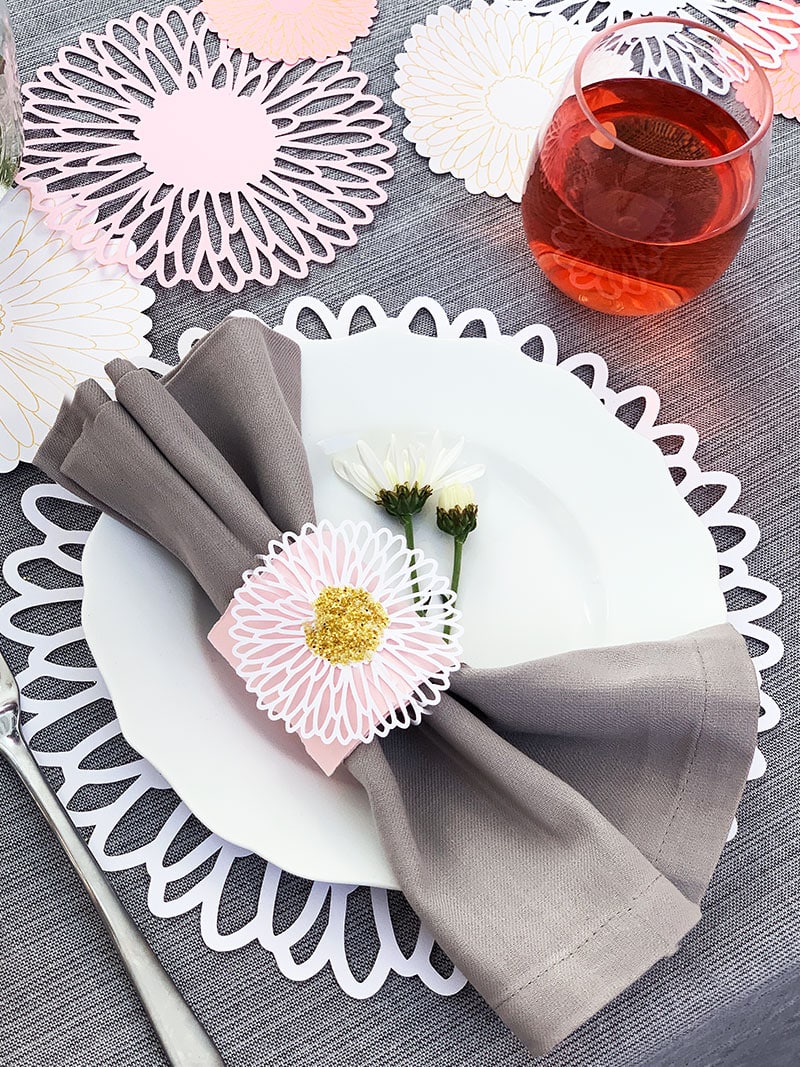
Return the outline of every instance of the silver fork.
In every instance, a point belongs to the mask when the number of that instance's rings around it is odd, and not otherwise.
[[[19,687],[4,658],[0,653],[0,753],[14,769],[43,814],[87,890],[111,936],[167,1056],[174,1067],[224,1067],[222,1059],[166,972],[114,894],[88,848],[46,782],[19,730]]]

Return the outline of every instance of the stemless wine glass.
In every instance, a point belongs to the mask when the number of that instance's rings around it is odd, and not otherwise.
[[[9,189],[13,182],[20,164],[23,147],[23,142],[20,91],[17,69],[14,37],[11,29],[5,0],[0,0],[0,198]]]
[[[620,315],[650,315],[685,303],[717,280],[738,252],[758,201],[766,167],[773,107],[769,82],[753,56],[729,37],[707,26],[681,19],[653,17],[622,22],[596,35],[582,49],[548,123],[543,126],[529,166],[522,203],[523,222],[531,250],[546,276],[571,298],[595,310]]]

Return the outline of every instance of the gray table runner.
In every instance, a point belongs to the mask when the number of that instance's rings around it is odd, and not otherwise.
[[[232,308],[246,306],[269,321],[279,321],[291,297],[309,291],[335,308],[356,291],[375,295],[391,313],[416,295],[432,294],[453,314],[472,306],[490,307],[508,331],[540,319],[554,329],[565,354],[594,348],[609,361],[614,386],[647,383],[662,395],[664,421],[689,421],[701,432],[699,460],[704,468],[733,470],[744,482],[741,510],[761,524],[764,542],[750,558],[751,569],[781,586],[786,602],[769,622],[786,640],[787,655],[765,682],[785,713],[782,724],[760,740],[769,765],[765,779],[746,788],[738,839],[724,854],[703,904],[705,918],[672,959],[666,960],[542,1062],[549,1067],[663,1067],[794,1063],[800,1039],[797,803],[792,766],[797,757],[798,639],[798,475],[800,295],[797,279],[800,257],[793,176],[800,163],[800,126],[776,119],[773,155],[764,197],[742,252],[721,282],[692,304],[664,318],[634,323],[583,312],[551,289],[527,260],[515,205],[467,195],[455,178],[433,176],[400,134],[404,122],[390,102],[399,154],[389,202],[353,248],[303,283],[283,282],[273,291],[250,286],[241,294],[202,295],[185,286],[161,293],[152,311],[156,355],[174,362],[176,337],[189,325],[209,326]],[[529,1062],[524,1052],[471,989],[445,1000],[417,983],[392,976],[377,996],[359,1003],[344,995],[327,972],[297,986],[287,981],[255,945],[221,956],[203,946],[195,913],[164,922],[147,911],[145,873],[135,870],[111,878],[125,903],[233,1065],[348,1067],[514,1067]],[[44,1065],[158,1064],[164,1061],[93,913],[20,789],[0,770],[6,800],[0,838],[3,867],[0,931],[0,1063],[32,1067]],[[21,4],[11,4],[24,78],[84,29],[99,29],[110,16],[128,14],[107,1]],[[374,32],[354,47],[354,65],[370,73],[372,89],[388,101],[392,86],[393,59],[413,22],[422,20],[435,4],[385,0]],[[18,511],[20,492],[40,477],[29,467],[0,478],[0,541],[3,556],[38,537]],[[352,938],[354,955],[373,952],[367,935]],[[396,901],[397,925],[413,927],[411,915]],[[25,651],[2,643],[19,667]],[[305,887],[295,884],[298,911]],[[66,610],[52,625],[66,625]]]

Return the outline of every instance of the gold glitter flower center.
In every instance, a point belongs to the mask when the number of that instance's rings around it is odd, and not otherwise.
[[[334,664],[344,665],[356,662],[368,661],[378,648],[384,631],[389,622],[389,618],[384,608],[364,588],[327,586],[323,589],[314,602],[315,617],[314,622],[305,624],[306,643],[313,652]]]

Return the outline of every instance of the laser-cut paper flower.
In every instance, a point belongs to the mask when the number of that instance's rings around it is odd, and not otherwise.
[[[379,136],[390,124],[378,99],[365,94],[366,76],[351,70],[346,57],[294,67],[262,64],[219,41],[201,10],[170,7],[157,16],[141,13],[109,23],[104,34],[82,34],[78,45],[60,50],[58,61],[23,88],[27,151],[20,175],[53,228],[66,230],[76,247],[91,249],[100,263],[123,262],[138,276],[154,276],[165,287],[186,279],[205,291],[219,286],[236,292],[251,278],[272,286],[282,275],[305,278],[311,262],[331,262],[338,248],[356,243],[356,227],[372,222],[374,206],[387,199],[381,185],[394,173],[387,162],[396,148]]]
[[[765,72],[773,92],[775,112],[790,118],[800,119],[800,5],[796,5],[796,20],[786,22],[787,29],[794,33],[795,47],[782,53],[778,67],[772,70],[764,64]],[[772,3],[758,3],[753,10],[770,13],[774,19],[780,18],[782,12]],[[750,29],[745,24],[738,24],[736,29],[743,42],[753,47],[754,37]],[[746,84],[737,88],[737,96],[748,105],[748,90],[752,91],[752,86]],[[753,104],[757,106],[758,102],[754,97]]]
[[[151,348],[145,337],[152,323],[143,312],[152,303],[153,291],[134,282],[122,267],[99,267],[90,254],[76,252],[65,238],[55,234],[45,225],[42,215],[32,209],[29,191],[17,188],[8,192],[0,204],[0,471],[12,470],[19,461],[30,461],[54,420],[63,398],[87,377],[105,381],[104,364],[120,354],[137,364],[148,358]]]
[[[469,192],[521,200],[525,171],[537,133],[590,31],[574,26],[558,15],[532,19],[526,10],[487,5],[483,0],[475,0],[470,8],[458,12],[443,6],[422,25],[415,26],[405,52],[397,56],[395,101],[404,108],[409,122],[403,135],[415,144],[418,152],[429,159],[434,173],[449,172],[464,181]]]
[[[355,38],[367,36],[377,12],[377,0],[203,0],[203,8],[213,29],[232,46],[253,54],[260,59],[279,60],[292,64],[307,58],[319,60],[349,50]]]
[[[800,26],[800,5],[794,0],[772,0],[754,5],[748,0],[496,0],[494,4],[538,15],[553,13],[565,15],[573,23],[596,31],[626,19],[648,16],[674,16],[709,24],[754,51],[764,69],[779,69],[782,53],[796,48],[796,36]],[[649,55],[644,74],[653,75],[668,71],[671,65],[679,69],[690,67],[707,88],[719,83],[720,74],[713,50],[704,48],[699,38],[696,54],[687,49],[684,36],[680,50],[670,49],[668,40],[662,41],[662,47],[652,48],[642,41]]]
[[[325,520],[272,543],[260,566],[247,573],[227,612],[212,631],[211,640],[219,648],[221,627],[233,667],[271,719],[282,720],[290,733],[345,745],[385,735],[389,729],[417,724],[428,708],[438,703],[451,673],[460,666],[459,641],[446,641],[444,627],[458,617],[446,579],[438,575],[435,560],[408,550],[403,539],[385,528],[374,530],[366,523],[345,522],[336,527]],[[427,606],[426,614],[418,613],[412,585],[413,572]]]

